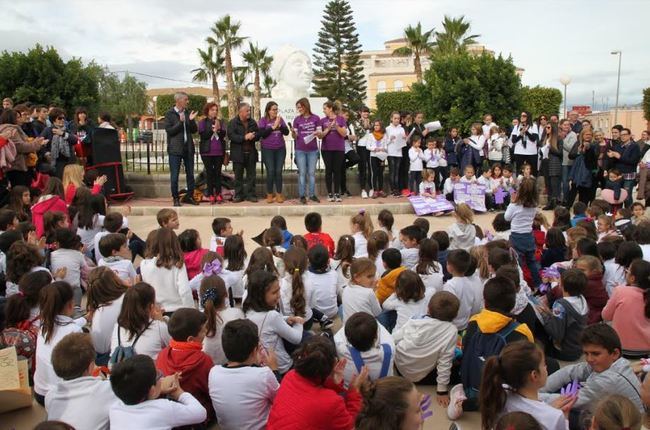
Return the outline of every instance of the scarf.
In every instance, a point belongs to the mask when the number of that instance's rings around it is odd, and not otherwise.
[[[65,139],[65,133],[62,135],[58,135],[53,133],[51,145],[51,155],[53,160],[57,160],[61,154],[65,158],[70,158],[70,147],[68,143]]]
[[[172,349],[184,351],[202,351],[203,344],[199,342],[177,341],[172,338],[169,345]]]
[[[373,130],[372,134],[374,138],[378,141],[381,141],[383,138],[385,134],[384,132],[378,131],[380,132],[374,131]]]

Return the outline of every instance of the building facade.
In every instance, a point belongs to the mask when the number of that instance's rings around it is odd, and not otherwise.
[[[608,138],[611,134],[611,127],[620,123],[623,127],[628,128],[632,131],[633,139],[640,139],[642,130],[650,130],[650,124],[644,119],[642,108],[619,108],[616,117],[616,122],[614,121],[615,111],[613,110],[593,112],[582,118],[590,120],[595,130],[602,130]]]

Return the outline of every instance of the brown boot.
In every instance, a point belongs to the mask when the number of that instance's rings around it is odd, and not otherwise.
[[[266,202],[269,203],[269,204],[274,202],[274,195],[270,193],[268,193],[266,197]]]
[[[283,203],[285,200],[284,196],[280,193],[278,193],[275,198],[276,203]]]

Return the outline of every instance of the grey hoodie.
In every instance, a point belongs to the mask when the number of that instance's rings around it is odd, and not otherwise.
[[[452,224],[448,231],[448,233],[450,240],[449,250],[462,249],[468,251],[471,247],[475,245],[476,227],[472,224],[462,224],[457,222]]]
[[[540,400],[550,403],[559,397],[561,388],[576,379],[581,383],[582,387],[578,393],[578,399],[573,408],[592,410],[598,400],[610,394],[618,394],[630,399],[643,415],[644,407],[640,395],[640,383],[630,366],[629,361],[623,358],[619,358],[606,370],[600,373],[596,372],[585,362],[576,363],[562,368],[548,377],[546,384],[540,391]]]

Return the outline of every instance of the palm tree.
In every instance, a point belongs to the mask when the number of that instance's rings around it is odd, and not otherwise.
[[[265,92],[265,96],[267,97],[271,97],[271,93],[273,88],[277,85],[277,83],[273,78],[272,76],[267,73],[263,73],[263,85]]]
[[[225,54],[225,67],[228,101],[228,107],[229,117],[233,119],[236,114],[236,106],[234,81],[233,74],[232,51],[240,47],[246,38],[238,35],[241,25],[240,21],[231,21],[230,15],[225,15],[216,22],[211,29],[214,37],[210,36],[206,39],[209,44],[222,47]]]
[[[193,80],[195,82],[206,82],[210,81],[212,85],[212,90],[215,103],[220,104],[221,99],[219,85],[218,81],[219,77],[225,73],[223,49],[210,44],[205,51],[201,49],[197,49],[201,61],[200,63],[200,67],[192,70],[191,72],[194,73]]]
[[[445,15],[442,23],[444,32],[435,32],[436,38],[436,52],[443,55],[455,54],[464,52],[468,46],[477,42],[478,34],[467,35],[470,28],[470,23],[464,20],[464,15],[457,18],[451,18]]]
[[[244,97],[247,97],[251,95],[251,93],[248,88],[253,84],[248,80],[250,71],[247,67],[243,66],[233,67],[233,75],[234,93],[235,105],[244,101]]]
[[[254,88],[253,97],[254,119],[259,121],[260,117],[261,82],[260,77],[261,74],[266,74],[270,68],[274,57],[267,55],[267,48],[260,49],[257,44],[253,45],[250,41],[248,51],[243,53],[243,59],[249,70],[253,75],[253,80]]]
[[[414,56],[414,66],[415,72],[418,82],[422,82],[423,76],[421,62],[421,56],[432,54],[434,47],[434,42],[431,37],[434,31],[434,29],[422,33],[422,27],[419,21],[416,27],[410,25],[404,30],[404,34],[407,45],[403,47],[398,48],[393,51],[393,55],[402,56]]]

